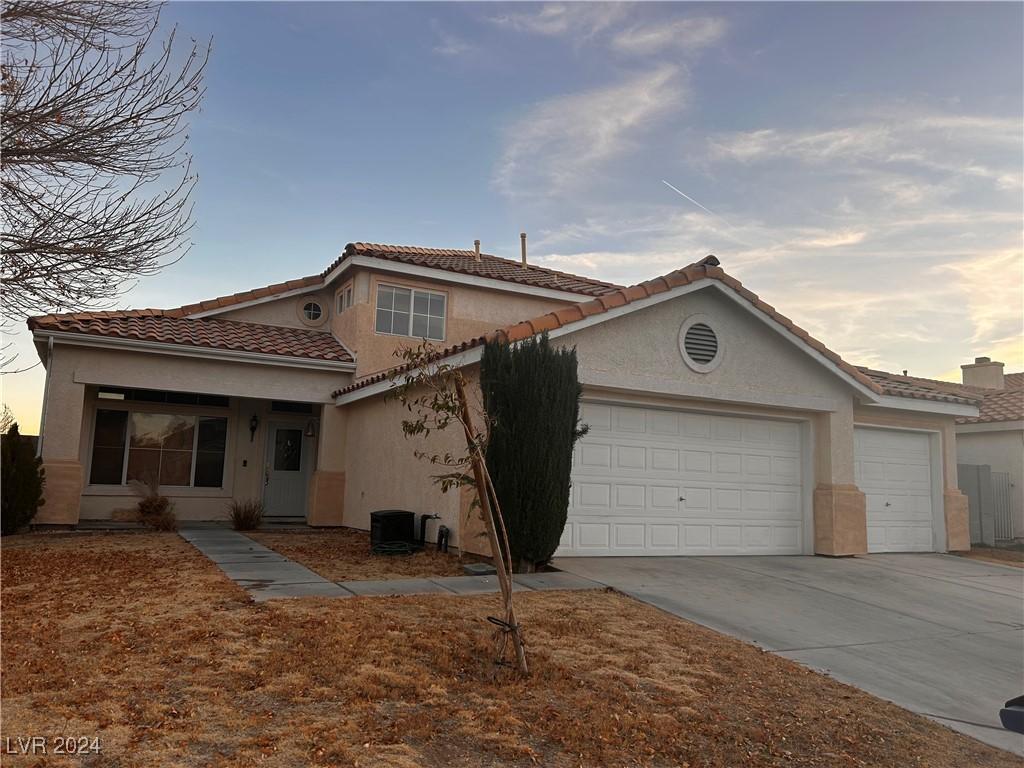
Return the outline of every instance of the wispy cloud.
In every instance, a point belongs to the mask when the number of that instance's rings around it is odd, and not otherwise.
[[[568,36],[581,40],[589,39],[623,21],[629,13],[629,5],[618,3],[601,3],[574,2],[570,3],[549,3],[538,7],[531,4],[523,4],[531,10],[490,17],[492,23],[518,30],[548,36]]]
[[[611,42],[613,50],[634,55],[640,54],[647,55],[671,49],[694,53],[718,42],[724,37],[728,26],[724,19],[715,17],[694,17],[679,19],[665,23],[636,25],[614,35]]]
[[[686,73],[677,66],[665,65],[612,85],[550,99],[537,104],[507,130],[504,147],[494,175],[494,185],[503,193],[511,197],[522,196],[559,195],[591,183],[595,172],[612,159],[623,156],[635,148],[641,136],[655,128],[664,118],[677,112],[685,106],[687,94]]]
[[[447,57],[457,57],[476,52],[476,46],[446,29],[436,20],[431,20],[431,27],[437,36],[437,43],[432,49],[434,53]]]

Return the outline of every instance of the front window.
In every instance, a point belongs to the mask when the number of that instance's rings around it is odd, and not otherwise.
[[[150,484],[155,482],[162,486],[191,487],[222,487],[227,437],[227,418],[219,417],[97,409],[89,483],[123,485],[135,481]]]
[[[444,332],[446,296],[441,293],[403,288],[394,286],[380,285],[377,290],[376,329],[378,333],[399,335],[436,340],[444,340]]]
[[[319,303],[312,301],[305,303],[303,309],[303,313],[306,320],[311,321],[316,321],[320,319],[322,315],[322,309]]]

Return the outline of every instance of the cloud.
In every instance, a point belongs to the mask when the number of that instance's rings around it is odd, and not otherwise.
[[[575,2],[571,3],[550,3],[542,5],[537,11],[507,14],[490,18],[492,23],[518,30],[546,36],[568,36],[581,40],[589,39],[606,30],[625,19],[629,11],[628,5],[618,3],[596,3]]]
[[[477,47],[465,40],[445,29],[441,25],[437,20],[431,20],[431,26],[437,36],[438,42],[433,48],[433,52],[439,55],[449,57],[457,57],[476,52]]]
[[[559,195],[588,184],[595,173],[611,160],[625,155],[637,147],[639,137],[655,128],[663,119],[684,107],[687,95],[685,72],[676,66],[665,65],[612,85],[546,100],[534,106],[506,131],[504,147],[493,177],[496,188],[509,197]]]
[[[615,34],[612,40],[612,47],[617,51],[630,54],[647,54],[659,52],[668,49],[677,49],[692,53],[718,42],[726,34],[727,26],[725,19],[712,17],[694,17],[679,19],[668,23],[658,24],[639,25]]]

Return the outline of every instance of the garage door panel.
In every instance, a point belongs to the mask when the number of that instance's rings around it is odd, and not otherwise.
[[[866,497],[868,552],[932,551],[934,518],[929,436],[925,433],[878,429],[858,428],[855,432],[855,481]]]
[[[577,446],[578,459],[574,467],[572,507],[558,555],[615,554],[796,554],[802,551],[803,506],[802,501],[800,428],[794,423],[614,405],[582,409],[590,430]]]

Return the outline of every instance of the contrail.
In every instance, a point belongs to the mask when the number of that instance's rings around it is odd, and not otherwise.
[[[723,218],[700,203],[667,181],[663,179],[662,183],[687,200],[716,219],[724,225],[728,231],[725,235],[734,241],[743,245],[753,248],[754,246],[730,233],[735,231],[731,224]]]
[[[724,223],[727,223],[719,216],[712,211],[689,196],[667,181],[663,179],[661,182],[681,196],[704,211],[717,218]]]

